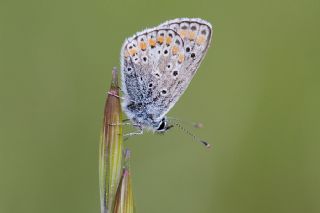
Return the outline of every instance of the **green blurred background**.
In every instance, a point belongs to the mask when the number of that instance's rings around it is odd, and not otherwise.
[[[106,92],[109,87],[112,66],[119,66],[119,53],[123,40],[137,31],[157,25],[166,20],[178,17],[201,17],[211,22],[214,27],[213,44],[188,90],[169,115],[189,121],[201,121],[205,128],[192,130],[199,136],[214,145],[210,151],[206,149],[175,128],[162,137],[151,133],[132,138],[126,142],[132,153],[133,183],[137,213],[185,212],[218,213],[284,212],[297,213],[305,212],[312,213],[320,212],[320,77],[320,4],[320,0],[292,1],[286,0],[256,1],[252,0],[234,1],[211,0],[181,1],[125,0],[120,1],[98,0],[94,1],[64,0],[49,1],[43,0],[17,1],[1,0],[0,7],[0,213],[54,213],[58,212],[99,213],[98,166],[98,145]]]

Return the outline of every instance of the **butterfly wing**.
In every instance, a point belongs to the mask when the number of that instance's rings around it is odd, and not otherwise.
[[[170,105],[164,113],[165,115],[179,99],[186,89],[190,83],[206,53],[211,42],[212,34],[212,27],[210,23],[204,20],[197,18],[178,18],[180,19],[171,20],[159,26],[162,27],[167,27],[177,32],[182,39],[183,40],[184,58],[180,68],[179,73],[175,78],[175,82],[172,89],[171,93],[171,97],[169,101]]]
[[[121,53],[121,58],[122,88],[125,98],[123,105],[126,112],[129,118],[140,117],[143,119],[158,120],[162,118],[173,106],[178,100],[188,86],[207,50],[211,39],[212,29],[210,24],[200,19],[177,19],[165,23],[155,28],[144,31],[135,35],[124,42]]]

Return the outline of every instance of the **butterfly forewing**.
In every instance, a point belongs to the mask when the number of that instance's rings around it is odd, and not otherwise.
[[[195,18],[191,19],[187,18],[180,18],[178,19],[172,20],[162,24],[160,27],[168,27],[172,29],[178,33],[183,40],[185,55],[181,68],[181,76],[179,72],[179,77],[176,77],[176,82],[174,92],[173,92],[169,101],[170,102],[170,106],[167,111],[164,112],[165,115],[178,100],[186,89],[191,81],[200,64],[206,53],[211,41],[212,33],[212,28],[210,23],[201,19]]]

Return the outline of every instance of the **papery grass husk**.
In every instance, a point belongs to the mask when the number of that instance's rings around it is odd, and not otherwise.
[[[110,213],[114,212],[114,206],[115,198],[117,190],[121,177],[122,168],[123,146],[122,117],[122,113],[119,95],[118,74],[115,67],[112,72],[112,80],[110,89],[108,93],[104,112],[103,127],[101,137],[99,150],[100,154],[99,159],[99,175],[100,195],[101,213]]]
[[[129,159],[130,161],[130,151],[126,150],[124,158],[125,160],[122,174],[118,189],[115,200],[114,213],[133,213],[135,212],[133,198],[132,182],[131,177]]]

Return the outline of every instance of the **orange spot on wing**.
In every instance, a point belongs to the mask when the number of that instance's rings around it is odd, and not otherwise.
[[[183,62],[185,57],[184,54],[180,53],[178,57],[178,62],[181,63]]]
[[[154,47],[155,45],[156,47],[156,41],[155,40],[150,38],[148,41],[150,46]]]
[[[144,42],[140,42],[139,45],[141,50],[145,50],[147,46],[148,45]]]
[[[179,49],[179,47],[178,46],[174,46],[173,45],[172,50],[173,55],[176,55],[178,53]]]
[[[189,31],[189,38],[190,40],[194,40],[196,37],[196,36],[195,32],[191,31]]]
[[[170,44],[172,42],[172,38],[169,36],[167,37],[166,38],[166,44]]]
[[[133,48],[128,51],[130,56],[132,56],[136,54],[137,53],[137,49],[135,48]]]
[[[125,51],[124,54],[125,57],[127,58],[129,55],[128,51]]]
[[[201,35],[197,37],[196,43],[200,45],[202,44],[206,41],[206,37],[202,35]]]
[[[186,36],[187,38],[187,30],[178,30],[178,33],[183,40]]]
[[[161,45],[163,43],[164,39],[164,37],[163,36],[159,36],[157,39],[157,43],[158,41]]]

